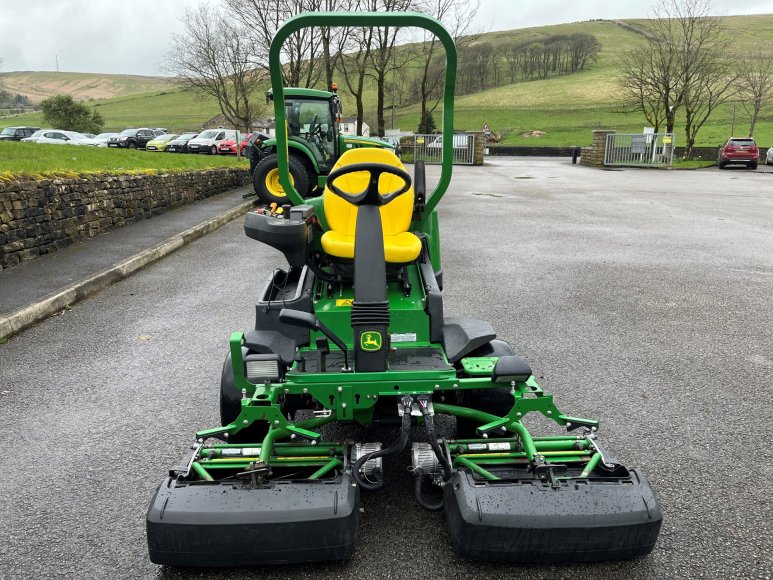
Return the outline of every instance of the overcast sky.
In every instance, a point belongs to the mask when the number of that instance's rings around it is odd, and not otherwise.
[[[160,66],[172,35],[181,31],[180,18],[188,6],[194,6],[199,0],[0,0],[0,57],[4,71],[25,70],[55,70],[57,54],[61,71],[139,74],[153,75],[162,74]],[[509,29],[603,18],[637,18],[650,16],[650,2],[639,0],[482,0],[474,28],[484,31]],[[773,0],[713,0],[716,14],[744,14],[773,13]]]

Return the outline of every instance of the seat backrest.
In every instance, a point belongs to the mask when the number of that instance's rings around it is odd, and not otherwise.
[[[412,186],[405,194],[399,196],[388,204],[380,207],[383,235],[391,236],[408,231],[413,213],[414,199],[414,191]],[[324,193],[324,204],[325,218],[331,230],[348,235],[355,235],[357,207],[332,192],[326,187]],[[392,151],[385,149],[368,147],[347,150],[339,159],[332,170],[358,163],[377,163],[391,165],[405,170],[404,166]],[[366,189],[369,179],[368,172],[357,172],[337,178],[335,184],[345,192],[358,193]],[[382,174],[379,183],[380,192],[386,194],[402,187],[405,183],[399,178],[389,174]]]

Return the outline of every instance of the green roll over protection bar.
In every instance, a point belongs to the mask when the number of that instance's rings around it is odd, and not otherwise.
[[[415,12],[393,13],[341,13],[324,12],[298,15],[287,21],[277,32],[272,41],[269,54],[269,66],[272,86],[276,129],[276,150],[279,173],[279,180],[293,205],[304,204],[303,198],[294,187],[289,175],[288,146],[287,132],[281,128],[286,127],[286,117],[284,91],[282,75],[281,48],[290,35],[304,28],[325,26],[329,27],[370,26],[418,27],[433,33],[443,44],[446,54],[443,118],[442,171],[438,185],[428,197],[425,206],[424,216],[430,216],[449,186],[453,167],[453,115],[457,57],[454,41],[441,22],[425,14]]]

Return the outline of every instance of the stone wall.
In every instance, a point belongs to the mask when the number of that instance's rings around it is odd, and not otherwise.
[[[592,143],[591,147],[583,147],[581,150],[581,164],[597,167],[602,167],[604,164],[604,157],[606,145],[606,137],[610,134],[615,133],[615,131],[607,130],[594,130],[592,133]]]
[[[0,270],[88,239],[116,228],[249,183],[250,177],[247,169],[214,169],[210,170],[158,175],[90,176],[71,178],[0,182]]]

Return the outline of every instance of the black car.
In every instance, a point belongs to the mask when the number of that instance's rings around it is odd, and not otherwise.
[[[146,144],[157,136],[164,133],[147,128],[142,128],[138,129],[126,129],[117,136],[109,138],[106,145],[111,148],[118,148],[141,149],[145,148]]]
[[[167,143],[166,152],[170,152],[187,153],[189,148],[187,146],[189,141],[197,137],[198,133],[185,133]]]
[[[41,128],[37,127],[29,127],[24,126],[20,127],[8,127],[3,129],[0,133],[0,141],[19,141],[24,138],[30,137],[30,136]]]

